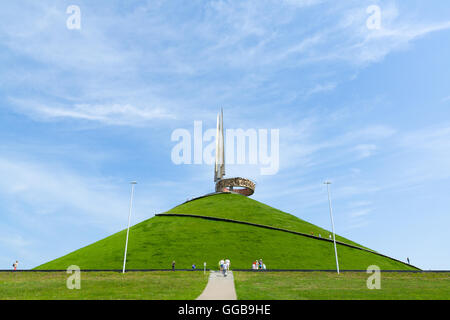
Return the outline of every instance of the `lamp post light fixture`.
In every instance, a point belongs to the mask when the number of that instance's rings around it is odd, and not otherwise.
[[[126,259],[127,253],[127,249],[129,233],[131,217],[132,207],[134,191],[134,188],[137,183],[136,181],[132,181],[131,183],[130,181],[131,187],[130,205],[129,210],[128,225],[127,232],[125,248],[124,258],[123,267],[123,271],[121,272],[125,273]]]
[[[330,195],[329,187],[331,183],[330,181],[326,181],[323,183],[327,185],[328,198],[330,214],[331,221],[332,227],[333,238],[335,253],[336,262],[337,272],[339,275],[339,265],[337,251],[335,236],[334,223],[332,212],[331,200]]]

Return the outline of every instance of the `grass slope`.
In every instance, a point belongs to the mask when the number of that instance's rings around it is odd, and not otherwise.
[[[43,272],[35,272],[31,273],[19,272],[0,273],[0,300],[67,300],[74,299],[78,300],[89,299],[135,299],[158,300],[186,300],[195,299],[203,290],[206,285],[208,277],[201,272],[194,272],[187,271],[183,272],[135,272],[123,274],[115,272],[87,272],[81,273],[81,290],[67,290],[66,283],[69,274],[62,272],[53,273]]]
[[[271,226],[309,234],[313,231],[316,236],[320,235],[326,238],[331,232],[300,219],[294,216],[242,195],[232,194],[218,194],[209,196],[185,203],[174,208],[164,213],[188,214],[192,214],[236,220]],[[336,234],[336,240],[355,245],[362,246],[354,242]]]
[[[407,300],[418,299],[422,300],[429,299],[450,299],[450,273],[381,273],[381,290],[371,290],[367,289],[366,281],[370,274],[347,272],[341,274],[316,272],[311,273],[295,272],[272,272],[268,273],[248,272],[234,272],[235,285],[238,299],[247,300],[291,300],[314,299],[384,299]]]
[[[169,217],[161,216],[149,219],[132,227],[130,231],[127,260],[127,268],[132,269],[163,268],[170,268],[172,260],[176,261],[176,268],[189,268],[194,263],[198,266],[202,266],[206,261],[208,268],[217,268],[218,261],[222,258],[231,258],[231,268],[238,269],[249,269],[255,259],[263,258],[268,268],[293,269],[335,269],[334,251],[332,243],[322,241],[278,231],[270,230],[252,226],[186,217]],[[111,236],[57,259],[40,266],[36,269],[64,269],[73,264],[78,265],[82,269],[121,269],[122,266],[126,229]],[[385,270],[390,269],[409,269],[412,268],[402,263],[367,252],[338,245],[338,252],[341,269],[365,269],[370,265],[374,264]]]

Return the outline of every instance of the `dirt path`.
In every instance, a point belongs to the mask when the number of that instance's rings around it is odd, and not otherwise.
[[[234,279],[232,271],[229,271],[226,277],[219,271],[211,271],[208,283],[201,295],[196,300],[237,300],[237,298],[234,283]]]

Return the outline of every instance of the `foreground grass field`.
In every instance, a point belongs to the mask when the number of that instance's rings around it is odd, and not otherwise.
[[[365,273],[346,272],[339,275],[327,272],[234,272],[235,283],[238,299],[243,300],[253,300],[257,299],[272,300],[333,299],[337,300],[348,299],[381,299],[406,300],[417,299],[424,300],[429,299],[450,300],[450,273],[381,273],[381,290],[367,290],[366,281],[369,275]],[[121,300],[132,299],[159,300],[192,300],[197,298],[206,286],[208,277],[201,272],[179,271],[166,271],[162,272],[129,272],[124,275],[116,272],[81,272],[81,290],[67,290],[66,283],[69,274],[64,272],[0,273],[0,300],[10,300],[14,299],[29,300],[84,300],[115,299]]]
[[[327,299],[335,299],[339,300],[348,299],[383,299],[404,300],[421,299],[419,300],[434,299],[439,300],[443,299],[450,300],[450,273],[381,273],[381,290],[371,290],[367,289],[366,281],[370,275],[365,273],[344,272],[339,275],[335,273],[309,272],[268,272],[264,273],[252,272],[234,272],[235,283],[238,299],[243,300],[254,300],[258,299],[277,300]]]
[[[175,272],[169,271],[165,272],[132,272],[124,274],[113,272],[81,272],[81,289],[68,290],[66,286],[67,279],[70,275],[64,272],[40,272],[24,273],[20,272],[12,273],[0,273],[0,300],[18,299],[23,300],[66,300],[75,299],[79,300],[90,299],[121,299],[172,300],[195,299],[203,290],[209,278],[201,272],[177,271]]]

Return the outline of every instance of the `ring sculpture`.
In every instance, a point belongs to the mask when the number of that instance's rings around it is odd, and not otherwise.
[[[255,183],[248,179],[238,177],[234,178],[221,179],[216,182],[216,187],[215,192],[233,192],[241,194],[245,196],[249,196],[253,194],[255,190]]]

